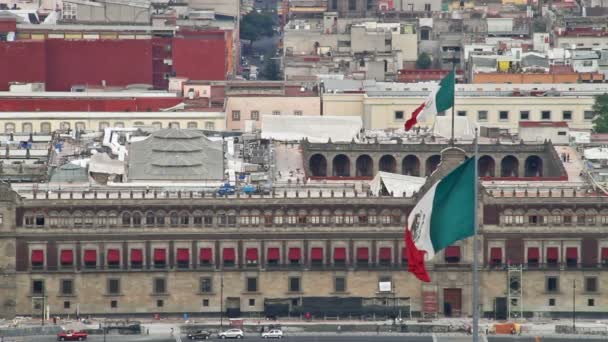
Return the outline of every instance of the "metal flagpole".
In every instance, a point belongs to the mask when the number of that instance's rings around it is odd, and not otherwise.
[[[477,237],[478,233],[478,218],[477,214],[478,202],[478,134],[478,128],[475,128],[474,162],[474,215],[473,222],[474,226],[473,245],[473,299],[472,303],[473,307],[473,324],[472,328],[473,336],[473,342],[479,342],[479,317],[478,298],[479,294],[478,291],[479,287],[478,270],[478,241]]]
[[[454,56],[452,59],[452,71],[454,79],[454,82],[453,87],[454,85],[453,104],[451,110],[452,114],[451,123],[451,147],[454,147],[455,143],[454,135],[455,121],[455,78],[456,80],[455,71],[455,62],[456,58]]]

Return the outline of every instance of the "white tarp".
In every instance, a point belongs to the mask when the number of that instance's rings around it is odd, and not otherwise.
[[[98,153],[92,155],[90,159],[89,166],[89,172],[109,174],[123,175],[125,172],[125,167],[123,162],[118,160],[111,159],[106,153]]]
[[[474,139],[475,133],[476,124],[472,122],[466,117],[456,116],[454,119],[454,135],[455,139],[460,140],[458,139],[470,140]],[[451,121],[452,117],[450,112],[450,115],[442,116],[436,116],[435,122],[433,126],[433,134],[444,137],[449,139],[451,136]]]
[[[311,142],[327,142],[330,137],[333,142],[350,142],[354,137],[357,141],[357,135],[360,131],[362,127],[362,121],[360,117],[356,116],[306,116],[284,115],[262,115],[262,122],[261,133],[263,139],[271,139],[281,141],[298,141],[306,137]]]
[[[607,160],[608,158],[608,148],[602,147],[596,147],[598,148],[593,148],[585,149],[584,151],[584,155],[585,159],[590,160]]]
[[[423,186],[426,181],[426,177],[418,177],[385,172],[379,171],[370,183],[370,189],[374,195],[378,195],[381,190],[385,188],[388,193],[392,193],[394,197],[403,197],[403,193],[405,192],[406,196],[412,196],[414,192],[416,192]]]

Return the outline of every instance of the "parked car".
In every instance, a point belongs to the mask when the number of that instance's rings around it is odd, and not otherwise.
[[[64,331],[57,334],[57,340],[60,341],[83,341],[87,339],[88,334],[85,332],[80,331],[66,330],[68,331]]]
[[[222,196],[229,195],[234,195],[236,191],[235,192],[235,187],[233,186],[229,183],[224,183],[217,191],[218,195]]]
[[[283,338],[283,334],[282,330],[276,329],[272,329],[272,330],[262,333],[262,338],[266,338],[264,339],[271,338],[276,338],[280,339]]]
[[[223,339],[227,338],[231,338],[242,339],[244,336],[244,332],[240,329],[230,329],[219,333],[218,336],[219,338]]]
[[[188,339],[193,340],[205,340],[210,338],[211,337],[211,333],[208,331],[202,330],[200,330],[193,333],[188,334]]]

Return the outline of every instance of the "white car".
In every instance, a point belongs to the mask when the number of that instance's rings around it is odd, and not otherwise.
[[[283,333],[281,330],[277,329],[273,329],[269,331],[261,334],[262,338],[277,338],[281,339],[283,337]]]
[[[242,339],[244,336],[244,332],[240,329],[230,329],[223,332],[220,332],[218,335],[219,338],[223,339],[227,338],[231,338]]]

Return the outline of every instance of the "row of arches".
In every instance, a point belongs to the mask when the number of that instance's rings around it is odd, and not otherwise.
[[[351,160],[346,154],[339,154],[334,157],[329,164],[325,156],[319,153],[311,156],[309,160],[309,169],[312,177],[373,177],[377,171],[403,174],[413,176],[429,176],[438,166],[441,160],[440,155],[432,155],[424,161],[424,170],[421,170],[421,161],[416,155],[406,155],[399,164],[394,155],[382,155],[378,161],[377,170],[371,156],[364,154],[357,157],[354,162],[354,170],[351,166]],[[520,163],[518,158],[512,155],[505,156],[500,162],[500,169],[496,171],[496,162],[492,156],[484,155],[479,158],[478,165],[478,170],[480,177],[520,177]],[[543,159],[533,154],[524,160],[523,177],[543,177]]]

